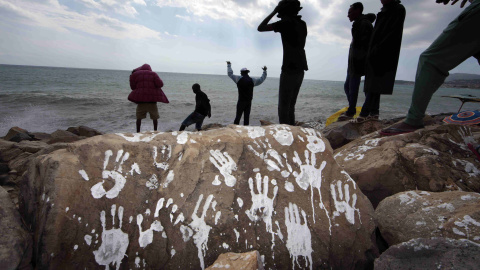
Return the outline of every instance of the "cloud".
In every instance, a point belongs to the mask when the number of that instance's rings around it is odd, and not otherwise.
[[[176,17],[186,21],[191,21],[191,17],[190,16],[186,16],[178,15],[178,14],[174,16]]]
[[[89,34],[116,39],[126,39],[130,38],[137,39],[160,39],[160,33],[142,25],[138,24],[127,23],[115,18],[110,17],[100,13],[95,13],[81,14],[77,12],[71,11],[66,7],[59,4],[58,0],[38,1],[24,1],[20,0],[14,1],[0,0],[0,14],[8,14],[7,18],[11,18],[14,23],[18,23],[49,28],[62,32],[74,30]],[[92,0],[81,0],[84,1],[89,1],[105,5],[114,3],[119,1],[103,0],[100,2],[96,2]]]
[[[76,0],[82,3],[87,7],[97,10],[104,11],[110,10],[118,14],[129,17],[135,17],[138,13],[134,5],[145,6],[148,4],[143,0]]]

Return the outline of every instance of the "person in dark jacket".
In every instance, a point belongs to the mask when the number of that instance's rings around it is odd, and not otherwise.
[[[136,128],[137,132],[140,132],[141,124],[142,119],[146,118],[147,113],[149,113],[150,117],[153,121],[154,130],[157,131],[159,115],[156,102],[169,103],[169,101],[161,88],[164,86],[163,82],[160,78],[157,73],[153,72],[149,64],[145,64],[140,67],[133,70],[130,76],[129,80],[132,91],[127,99],[137,104],[136,115],[137,120],[136,123]]]
[[[279,32],[281,36],[283,48],[283,58],[282,71],[280,76],[279,97],[278,112],[280,124],[284,124],[295,125],[295,106],[298,94],[302,84],[305,72],[308,68],[305,51],[304,49],[307,35],[307,25],[298,14],[301,9],[299,0],[281,0],[272,13],[265,18],[258,27],[257,30],[261,32],[270,31]],[[278,13],[280,21],[270,24],[269,21]]]
[[[187,127],[192,124],[196,124],[196,131],[200,131],[204,120],[206,116],[211,117],[211,110],[210,101],[205,93],[201,89],[199,84],[195,83],[192,87],[193,92],[196,94],[195,100],[196,102],[195,110],[183,121],[179,130],[182,131]]]
[[[377,17],[370,42],[366,60],[364,91],[367,95],[359,117],[350,121],[354,123],[360,123],[370,119],[379,119],[380,98],[381,94],[392,95],[397,69],[403,33],[403,28],[406,14],[406,10],[399,0],[381,0],[383,6]]]
[[[259,78],[252,78],[248,75],[250,71],[246,68],[242,68],[240,72],[241,76],[234,75],[233,71],[231,67],[231,62],[227,61],[227,74],[237,85],[239,95],[237,105],[236,116],[234,122],[234,124],[238,125],[243,113],[244,117],[244,125],[247,126],[249,125],[249,119],[251,108],[252,101],[253,97],[253,91],[254,87],[259,85],[263,83],[267,76],[267,68],[265,65],[263,68],[263,75]]]
[[[348,13],[348,17],[351,22],[353,22],[352,27],[352,40],[350,45],[348,61],[347,75],[344,87],[345,92],[349,105],[348,110],[337,119],[341,121],[352,119],[355,114],[359,88],[362,76],[365,75],[365,65],[366,57],[373,28],[372,24],[376,18],[375,14],[370,14],[364,15],[363,10],[364,8],[362,2],[356,2],[350,6]]]

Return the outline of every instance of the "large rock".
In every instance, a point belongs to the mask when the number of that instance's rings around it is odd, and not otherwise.
[[[70,127],[66,130],[78,136],[89,137],[97,136],[102,134],[101,132],[92,128],[85,126],[80,126],[76,127]]]
[[[66,148],[35,158],[22,185],[23,204],[22,209],[26,220],[34,229],[36,264],[38,268],[64,269],[72,266],[90,269],[102,266],[119,268],[198,269],[213,264],[219,255],[226,252],[241,253],[257,249],[264,258],[265,267],[278,269],[303,268],[362,269],[375,257],[373,207],[347,173],[340,169],[334,159],[330,146],[315,130],[279,125],[265,127],[232,127],[197,133],[188,132],[125,134],[112,134],[94,137],[71,144]]]
[[[417,238],[444,237],[455,239],[467,239],[475,242],[480,243],[480,194],[471,192],[448,192],[434,193],[422,191],[408,191],[391,196],[382,201],[378,206],[375,213],[379,229],[383,237],[389,245],[393,245],[411,240]]]
[[[480,192],[480,163],[468,148],[466,143],[476,143],[472,131],[469,127],[450,125],[430,126],[412,133],[388,137],[380,137],[377,132],[370,134],[350,143],[335,151],[335,157],[339,165],[343,167],[357,183],[362,191],[371,201],[375,208],[382,199],[400,192],[410,190],[420,190],[438,192],[442,191],[457,190]]]
[[[23,228],[23,226],[20,215],[11,201],[7,192],[0,186],[0,269],[31,269],[32,249],[32,239],[30,233]]]
[[[333,149],[336,149],[363,136],[379,130],[384,127],[381,121],[369,121],[359,124],[354,124],[347,121],[343,121],[339,122],[335,122],[331,124],[327,127],[322,130],[322,133],[325,137],[330,143]]]
[[[19,142],[25,140],[33,140],[33,136],[26,130],[18,127],[12,127],[8,132],[4,138],[4,140],[15,142]]]
[[[478,255],[480,254],[480,245],[468,240],[457,240],[441,238],[434,238],[432,239],[414,239],[391,247],[385,252],[379,258],[375,260],[375,270],[398,270],[403,269],[418,270],[433,269],[456,270],[461,269],[465,270],[470,269],[478,269],[479,265]]]
[[[214,263],[214,264],[207,268],[207,270],[227,269],[236,270],[264,270],[263,264],[261,260],[261,257],[258,251],[250,251],[252,252],[240,253],[242,254],[236,253],[231,253],[221,254],[218,258]]]

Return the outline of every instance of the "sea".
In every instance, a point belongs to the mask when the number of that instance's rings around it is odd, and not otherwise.
[[[107,70],[9,65],[0,65],[0,137],[5,136],[11,127],[17,126],[32,132],[53,132],[59,129],[65,130],[69,127],[84,125],[98,130],[104,133],[135,132],[135,116],[136,104],[126,100],[130,92],[129,81],[130,70]],[[225,125],[233,123],[238,95],[236,85],[226,74],[215,75],[157,72],[164,83],[163,90],[171,102],[168,104],[158,103],[160,116],[159,123],[159,131],[178,130],[182,121],[195,109],[195,96],[190,87],[198,82],[211,101],[212,117],[205,119],[204,124],[218,123]],[[342,81],[306,80],[302,84],[296,107],[296,120],[306,122],[315,121],[324,123],[329,116],[347,105]],[[262,85],[255,87],[250,120],[250,124],[254,126],[260,125],[259,119],[278,123],[277,109],[278,99],[279,74],[271,74]],[[396,85],[392,96],[381,96],[380,119],[386,119],[405,116],[410,104],[413,89],[413,85]],[[430,114],[457,112],[462,102],[455,99],[440,97],[444,95],[465,94],[480,96],[480,90],[440,88],[433,97],[427,111]],[[148,117],[142,121],[142,131],[154,130],[152,122]],[[466,103],[462,110],[478,110],[478,103]],[[359,92],[358,107],[364,103],[363,83]],[[194,124],[187,129],[194,130]]]

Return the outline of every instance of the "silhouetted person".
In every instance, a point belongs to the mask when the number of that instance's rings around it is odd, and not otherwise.
[[[361,77],[365,74],[365,64],[370,40],[373,29],[372,23],[374,22],[376,17],[375,14],[371,14],[364,15],[363,10],[364,8],[362,2],[356,2],[349,7],[348,14],[349,22],[353,22],[351,31],[352,35],[352,40],[350,45],[348,61],[347,76],[344,86],[345,94],[346,94],[349,106],[347,111],[340,116],[338,120],[341,121],[352,119],[356,112],[356,108]]]
[[[350,120],[355,123],[360,123],[367,120],[379,118],[380,96],[383,94],[391,95],[393,91],[402,41],[404,23],[406,14],[406,10],[399,0],[381,0],[383,6],[377,17],[370,42],[366,62],[364,89],[366,96],[361,112],[358,118]]]
[[[406,133],[414,131],[424,126],[423,120],[427,108],[432,96],[443,83],[449,72],[470,57],[475,57],[480,62],[480,0],[470,0],[471,4],[455,19],[448,25],[431,45],[420,55],[417,70],[412,100],[407,116],[405,121],[381,131],[381,135],[394,135]],[[441,3],[448,4],[451,0],[437,0],[436,3]],[[462,0],[461,8],[466,4],[467,0]],[[457,1],[453,1],[452,5],[456,3]]]
[[[147,113],[149,113],[150,117],[153,121],[154,130],[157,131],[158,121],[159,117],[158,108],[156,102],[170,103],[161,88],[164,85],[158,74],[152,71],[150,65],[145,64],[140,67],[133,70],[130,76],[129,80],[132,91],[129,95],[127,100],[137,103],[136,114],[137,121],[136,122],[136,128],[137,132],[140,132],[141,123],[142,119],[146,118]]]
[[[231,67],[231,63],[227,60],[227,73],[230,78],[237,84],[238,92],[238,98],[236,114],[234,124],[238,125],[243,113],[244,117],[244,125],[247,126],[249,125],[249,119],[251,108],[252,101],[253,97],[253,92],[254,86],[258,86],[264,82],[267,76],[267,68],[265,65],[263,68],[263,75],[259,78],[251,78],[248,74],[250,71],[246,68],[242,68],[240,72],[241,76],[234,75]]]
[[[208,97],[205,93],[201,91],[199,83],[195,83],[192,87],[193,92],[196,94],[195,99],[196,103],[195,110],[183,121],[179,130],[182,131],[187,127],[191,125],[191,124],[195,124],[197,131],[200,131],[204,120],[206,116],[211,117],[211,108],[210,103]]]
[[[286,124],[295,125],[295,106],[298,94],[304,78],[304,73],[308,68],[305,51],[304,49],[307,35],[307,25],[297,13],[302,9],[298,0],[281,0],[272,13],[265,18],[258,27],[258,31],[262,32],[269,31],[280,32],[283,46],[283,58],[282,71],[280,76],[279,97],[278,112],[280,124]],[[280,21],[270,24],[269,21],[277,14]]]

